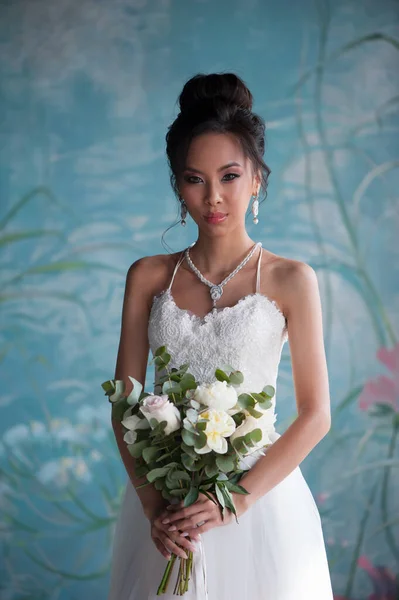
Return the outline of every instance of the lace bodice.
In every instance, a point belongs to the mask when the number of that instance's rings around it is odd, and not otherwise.
[[[241,371],[244,376],[244,382],[236,388],[238,393],[249,391],[260,392],[265,385],[272,385],[277,389],[277,375],[283,346],[288,337],[285,317],[275,302],[260,292],[259,269],[262,252],[261,250],[258,262],[256,291],[243,297],[234,306],[221,308],[216,312],[210,312],[203,317],[198,316],[176,305],[171,289],[175,274],[183,259],[178,261],[169,287],[154,297],[149,317],[148,334],[150,348],[153,355],[159,346],[166,345],[172,358],[169,367],[178,367],[185,362],[190,364],[189,370],[199,382],[212,382],[216,380],[214,373],[216,368],[227,364]],[[160,388],[156,389],[159,375],[156,371],[155,393],[160,393]],[[271,402],[275,408],[276,394]]]

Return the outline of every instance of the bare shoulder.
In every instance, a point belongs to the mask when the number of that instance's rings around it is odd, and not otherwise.
[[[305,262],[269,253],[270,269],[270,276],[272,280],[276,296],[285,316],[288,318],[293,311],[293,307],[306,301],[319,296],[318,283],[316,272],[310,265]]]
[[[155,295],[164,289],[168,282],[168,278],[172,276],[173,270],[182,252],[177,252],[170,254],[160,254],[149,256],[145,256],[141,257],[131,264],[127,273],[127,283],[141,290],[145,297],[149,300]]]

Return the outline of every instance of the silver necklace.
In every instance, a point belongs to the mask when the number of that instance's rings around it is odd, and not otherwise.
[[[192,245],[185,250],[185,256],[190,267],[203,283],[204,283],[210,287],[210,295],[213,302],[213,311],[216,312],[216,301],[219,300],[223,293],[223,288],[226,284],[250,259],[257,247],[262,246],[262,242],[258,242],[254,244],[254,245],[248,254],[238,266],[219,284],[215,284],[206,279],[197,268],[193,263],[190,257],[189,252],[189,248],[194,245],[195,241]]]

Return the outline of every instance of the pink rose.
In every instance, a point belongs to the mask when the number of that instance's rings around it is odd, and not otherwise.
[[[145,417],[150,421],[150,419],[154,419],[159,423],[163,421],[168,422],[164,431],[166,436],[180,428],[181,420],[180,413],[177,407],[173,403],[169,401],[167,393],[162,395],[151,395],[146,397],[143,401],[140,410]]]

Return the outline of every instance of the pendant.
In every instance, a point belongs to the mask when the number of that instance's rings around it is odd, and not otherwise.
[[[210,289],[210,293],[212,300],[219,300],[222,295],[223,291],[222,287],[219,285],[213,285]]]

